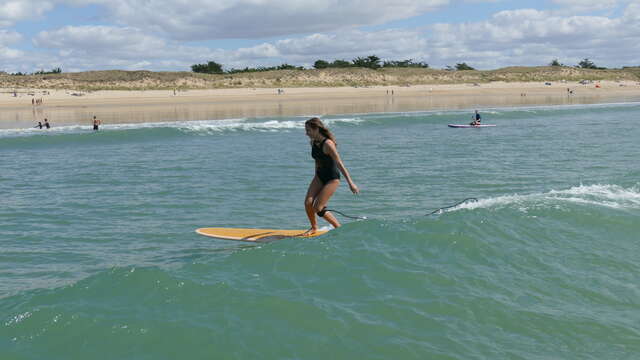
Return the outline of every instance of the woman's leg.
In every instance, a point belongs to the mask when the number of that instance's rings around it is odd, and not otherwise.
[[[323,185],[317,176],[314,176],[310,184],[304,201],[305,209],[307,215],[311,226],[310,230],[307,232],[311,233],[315,232],[317,229],[316,212],[313,205],[315,199],[318,194],[322,189]]]
[[[338,179],[334,179],[327,182],[321,189],[317,194],[315,198],[315,202],[313,206],[313,211],[317,213],[326,207],[330,198],[335,192],[339,186],[340,182]],[[341,226],[337,219],[329,212],[325,212],[324,219],[328,222],[335,228]]]

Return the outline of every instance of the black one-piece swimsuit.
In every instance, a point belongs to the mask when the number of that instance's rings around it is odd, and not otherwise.
[[[324,144],[328,140],[325,138],[319,146],[314,141],[312,144],[312,156],[316,162],[316,174],[322,183],[325,184],[330,181],[336,179],[340,179],[340,175],[337,166],[336,162],[328,155],[324,153],[322,149]]]

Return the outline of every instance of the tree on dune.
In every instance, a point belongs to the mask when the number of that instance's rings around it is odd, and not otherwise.
[[[313,66],[315,69],[336,68],[346,68],[354,66],[351,62],[344,60],[335,60],[332,62],[330,62],[320,59],[315,62]]]
[[[594,62],[593,62],[587,58],[584,59],[578,63],[578,67],[585,69],[595,69],[602,70],[607,68],[596,66]]]
[[[277,70],[304,70],[304,67],[300,66],[296,66],[285,63],[280,65],[275,68]]]
[[[361,57],[358,57],[352,60],[353,65],[357,67],[362,67],[367,68],[376,69],[381,67],[380,62],[380,58],[374,55],[369,56],[365,58]]]
[[[352,65],[351,63],[345,60],[335,60],[331,65],[330,67],[343,68],[351,67]]]
[[[58,74],[62,73],[62,69],[59,67],[57,68],[55,68],[50,71],[46,71],[42,70],[34,72],[33,74],[36,75],[41,75],[54,74]]]
[[[455,67],[455,69],[460,71],[463,70],[474,70],[476,69],[466,64],[466,62],[462,62],[464,63],[457,63]]]
[[[424,62],[416,62],[412,59],[402,60],[390,60],[384,61],[381,65],[381,59],[375,55],[371,55],[367,57],[358,57],[352,60],[351,62],[343,60],[335,60],[330,62],[320,59],[316,61],[313,66],[316,69],[337,68],[358,67],[376,69],[383,67],[386,68],[429,68],[428,64]]]
[[[564,66],[564,65],[560,63],[558,59],[557,58],[553,60],[552,60],[550,64],[549,65],[549,66],[556,67]]]
[[[414,62],[413,59],[406,59],[408,60],[396,61],[393,60],[389,61],[384,61],[383,66],[383,67],[406,68],[427,68],[430,66],[426,63],[422,62]]]
[[[330,65],[327,61],[323,60],[318,60],[314,63],[313,67],[316,69],[324,69],[329,67]]]
[[[198,73],[218,74],[222,74],[223,72],[222,65],[214,61],[210,61],[206,64],[195,64],[191,66],[192,71]]]

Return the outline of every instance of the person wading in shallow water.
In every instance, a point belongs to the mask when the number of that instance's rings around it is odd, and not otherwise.
[[[102,122],[95,117],[97,116],[94,116],[93,119],[93,129],[94,131],[98,131],[99,130],[99,126],[101,123]]]
[[[352,180],[338,153],[335,137],[323,123],[319,118],[312,118],[306,121],[305,126],[306,135],[310,138],[312,152],[312,156],[315,161],[315,175],[310,184],[304,201],[305,209],[311,225],[310,229],[305,232],[305,234],[314,234],[318,229],[316,215],[322,217],[336,229],[340,224],[337,220],[326,208],[329,200],[337,189],[340,183],[340,172],[343,174],[351,190],[355,194],[359,194],[359,189]]]

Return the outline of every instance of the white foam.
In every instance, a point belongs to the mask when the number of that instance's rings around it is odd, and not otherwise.
[[[8,129],[0,129],[0,137],[10,137],[27,136],[42,135],[53,134],[72,133],[76,133],[84,131],[89,129],[89,127],[80,125],[72,125],[66,126],[53,127],[49,129],[28,128]]]
[[[73,134],[88,133],[92,133],[93,131],[92,127],[88,125],[77,125],[54,126],[49,129],[28,128],[8,129],[0,129],[0,137],[16,137],[21,136],[50,135]],[[167,127],[175,127],[179,122],[159,122],[155,123],[133,123],[111,124],[100,125],[101,131],[110,131],[150,128]]]
[[[628,189],[615,185],[606,185],[597,184],[586,186],[582,185],[565,190],[555,191],[557,190],[551,190],[549,194],[558,196],[569,195],[578,195],[598,197],[613,200],[631,201],[637,204],[640,204],[640,193],[637,186]]]
[[[166,122],[136,123],[104,124],[100,127],[101,131],[118,131],[139,129],[162,128],[172,128],[191,133],[200,133],[205,134],[234,131],[254,131],[271,132],[296,129],[304,129],[304,124],[307,118],[302,118],[298,120],[288,119],[284,120],[266,119],[252,120],[244,118],[236,119],[209,120]],[[91,126],[86,125],[70,125],[66,126],[56,126],[49,129],[26,128],[18,129],[0,129],[0,137],[10,137],[43,135],[62,134],[83,133],[92,132]],[[365,120],[357,118],[346,118],[323,119],[323,122],[328,125],[340,123],[358,124]]]
[[[275,132],[284,130],[303,129],[306,118],[303,120],[279,120],[249,121],[245,119],[227,120],[218,120],[198,121],[184,122],[177,126],[178,129],[189,132],[197,132],[208,133],[234,131],[250,131]],[[322,121],[326,124],[345,123],[351,123],[356,124],[365,120],[353,118],[340,118],[338,119],[326,119]]]
[[[529,209],[539,207],[555,207],[564,203],[586,204],[619,209],[631,209],[640,208],[640,191],[637,186],[626,188],[617,185],[601,184],[587,185],[582,185],[563,190],[554,190],[544,193],[537,193],[525,195],[514,194],[484,199],[480,199],[475,202],[468,202],[455,207],[447,211],[454,211],[463,209],[496,208],[510,206],[516,206],[521,211],[525,212]]]

